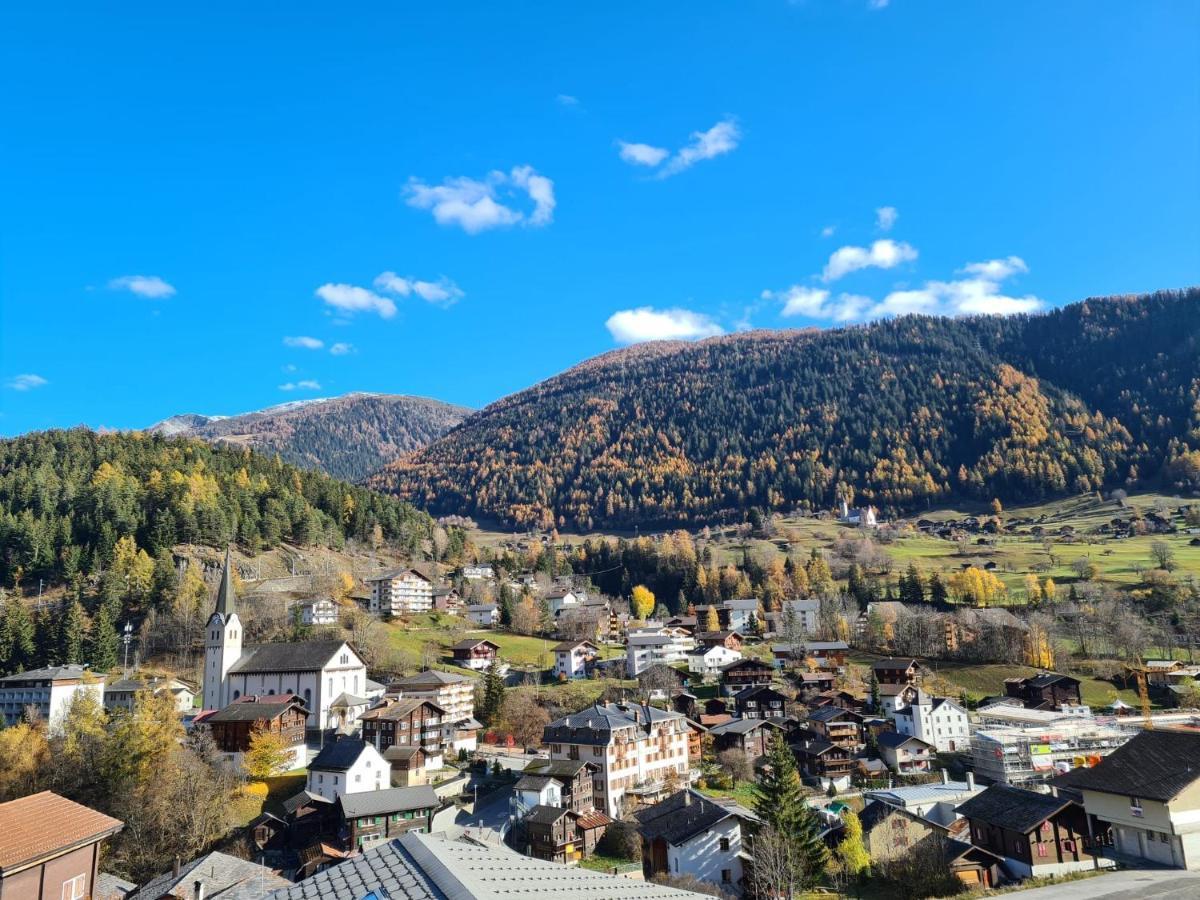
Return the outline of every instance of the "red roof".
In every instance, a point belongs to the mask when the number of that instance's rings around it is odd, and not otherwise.
[[[5,873],[82,845],[93,843],[118,832],[125,826],[122,822],[48,791],[42,792],[0,804],[0,873]]]

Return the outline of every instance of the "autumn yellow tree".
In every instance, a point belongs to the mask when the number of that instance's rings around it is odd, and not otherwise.
[[[656,600],[655,595],[644,585],[638,585],[633,588],[631,596],[631,603],[635,619],[644,620],[650,616],[654,609]]]
[[[1057,588],[1055,582],[1048,577],[1043,584],[1042,589],[1042,596],[1045,601],[1055,601]]]
[[[716,632],[720,630],[720,623],[718,611],[715,605],[710,605],[707,609],[706,615],[705,628],[705,632]]]
[[[1026,597],[1028,603],[1035,604],[1042,599],[1042,589],[1040,584],[1036,575],[1032,574],[1027,574],[1024,578],[1024,589]]]
[[[1006,591],[1004,583],[991,572],[971,566],[966,569],[952,574],[948,579],[950,588],[960,601],[979,607],[985,607],[1003,598]]]
[[[43,728],[22,722],[0,730],[0,758],[5,762],[0,767],[0,802],[18,798],[37,791],[42,785],[42,774],[49,760],[49,749]]]
[[[255,780],[261,781],[284,772],[292,761],[292,752],[280,733],[264,729],[256,726],[251,732],[248,749],[244,755],[242,765],[248,776]]]

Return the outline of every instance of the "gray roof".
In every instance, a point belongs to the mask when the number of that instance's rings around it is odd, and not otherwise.
[[[909,742],[915,742],[928,747],[933,746],[913,736],[890,731],[879,733],[876,738],[878,745],[894,749],[898,748]]]
[[[444,834],[427,835],[411,832],[268,896],[272,900],[361,900],[371,891],[394,900],[499,900],[522,897],[568,900],[653,900],[657,898],[698,898],[698,894],[520,855],[509,849],[452,839]]]
[[[344,815],[347,819],[388,814],[396,812],[438,808],[440,802],[433,788],[428,785],[409,787],[397,787],[372,791],[357,792],[343,795],[338,799]]]
[[[455,673],[445,672],[438,670],[428,670],[395,680],[389,683],[398,687],[421,688],[427,687],[434,688],[450,684],[472,681],[469,677]]]
[[[760,727],[772,727],[782,731],[782,727],[770,719],[742,718],[729,721],[711,728],[709,732],[714,735],[720,735],[729,733],[738,734],[746,734]]]
[[[248,646],[230,671],[234,674],[319,671],[325,667],[346,642],[335,639],[288,643],[276,643]]]
[[[717,803],[690,789],[685,789],[652,806],[637,810],[633,814],[638,823],[638,831],[644,837],[652,840],[661,837],[677,847],[735,814],[733,810]]]
[[[413,567],[401,567],[382,572],[363,579],[367,583],[394,579],[410,572],[418,576],[429,583],[433,580],[425,573]]]
[[[326,744],[309,764],[309,770],[338,771],[346,771],[354,764],[369,745],[359,738],[347,737],[343,737]]]
[[[86,672],[96,678],[98,682],[103,680],[106,675],[102,672],[93,672],[85,666],[70,664],[69,665],[53,666],[12,674],[0,678],[0,682],[38,680],[73,680],[81,678]]]
[[[531,808],[525,817],[525,821],[536,824],[547,825],[552,825],[564,816],[572,813],[567,808],[539,804]]]
[[[1192,731],[1167,731],[1156,730],[1141,732],[1094,767],[1074,770],[1069,774],[1069,784],[1074,788],[1139,797],[1168,802],[1200,779],[1200,733]]]
[[[110,873],[98,872],[92,894],[94,900],[116,900],[125,896],[136,889],[137,885]]]
[[[237,700],[215,713],[206,720],[206,724],[217,722],[253,722],[273,719],[293,707],[298,707],[307,717],[309,713],[301,698],[291,694],[261,696],[254,700],[244,699]]]
[[[301,790],[300,792],[283,801],[281,805],[285,812],[289,814],[295,813],[298,809],[311,803],[317,804],[332,805],[333,801],[318,794],[313,793],[306,790]]]
[[[661,634],[636,634],[627,637],[627,644],[631,646],[653,646],[669,644],[674,642],[675,638],[669,635]]]
[[[728,600],[722,606],[728,610],[748,610],[753,611],[758,609],[760,605],[760,601],[756,598]]]
[[[181,867],[178,876],[172,870],[151,880],[137,890],[126,895],[127,900],[154,900],[177,891],[188,897],[192,896],[192,885],[197,880],[204,884],[205,897],[227,900],[248,900],[262,896],[268,891],[288,887],[291,883],[277,875],[269,868],[219,852],[215,850]]]
[[[1066,797],[1038,793],[1004,784],[992,784],[987,789],[958,806],[956,812],[967,818],[1026,833],[1037,827],[1044,821],[1072,804],[1072,800]]]
[[[557,780],[548,776],[527,774],[520,778],[514,786],[514,790],[519,791],[532,791],[539,792],[547,786],[551,784],[558,784]]]
[[[647,706],[619,704],[597,704],[554,721],[545,727],[543,741],[551,743],[568,743],[594,745],[607,745],[611,740],[613,731],[644,724],[648,720],[654,723],[685,718],[681,714]]]
[[[232,580],[232,573],[233,565],[231,557],[231,549],[227,547],[224,562],[221,581],[214,611],[225,619],[236,612],[236,594]]]

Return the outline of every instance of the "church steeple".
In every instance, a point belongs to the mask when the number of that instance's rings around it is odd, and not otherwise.
[[[236,612],[235,606],[236,596],[232,579],[232,562],[230,550],[227,546],[221,582],[219,588],[216,605],[214,612],[221,615],[227,620],[231,614]]]

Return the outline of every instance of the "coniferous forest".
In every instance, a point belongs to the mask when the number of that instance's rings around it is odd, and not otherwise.
[[[1146,485],[1183,492],[1200,489],[1200,288],[1139,296],[1093,299],[1034,316],[949,318],[914,316],[828,331],[753,332],[692,343],[658,342],[608,353],[489,406],[434,444],[391,465],[367,482],[438,513],[461,513],[521,526],[581,528],[689,524],[742,519],[751,508],[764,512],[829,508],[841,501],[876,504],[886,512],[910,512],[957,497],[1018,502],[1117,486]]]

